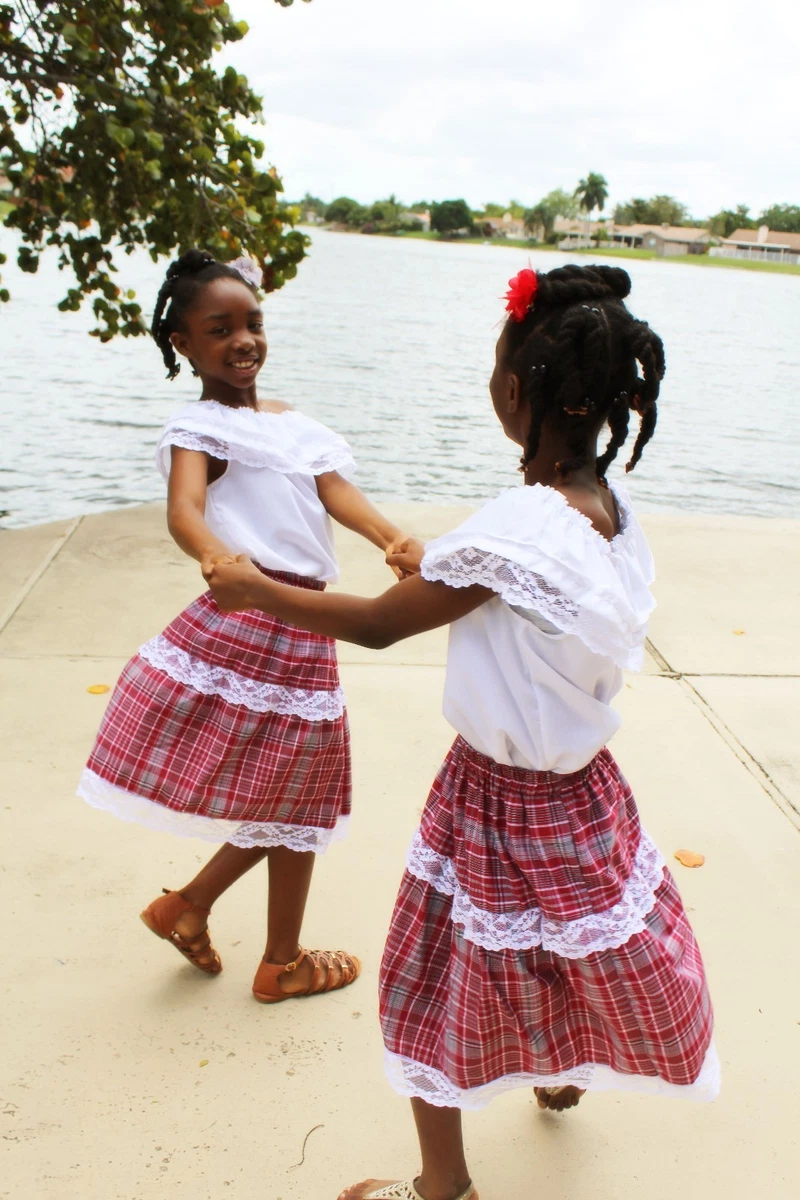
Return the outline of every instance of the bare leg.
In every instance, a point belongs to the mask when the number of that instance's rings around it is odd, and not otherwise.
[[[423,1200],[455,1200],[466,1192],[471,1182],[464,1156],[460,1109],[434,1107],[419,1098],[413,1098],[411,1102],[419,1140],[423,1165],[421,1174],[414,1181],[414,1185]],[[373,1178],[346,1189],[340,1195],[339,1200],[360,1200],[392,1182]]]
[[[191,882],[179,890],[188,901],[203,908],[210,909],[216,901],[228,888],[265,857],[268,852],[266,848],[241,848],[226,842],[201,869]]]
[[[215,854],[192,881],[179,891],[187,900],[203,909],[210,909],[218,898],[235,882],[255,865],[266,857],[269,864],[267,943],[264,954],[264,962],[283,965],[294,961],[300,953],[300,933],[316,857],[313,852],[297,852],[282,846],[263,848],[242,849],[226,843]],[[296,970],[281,977],[281,988],[290,993],[304,991],[312,981],[314,966],[310,960],[304,960]],[[204,936],[207,918],[204,913],[186,912],[176,920],[176,932],[191,943],[192,938]],[[341,967],[335,964],[331,968],[338,977],[342,974]]]
[[[272,964],[286,964],[295,960],[300,952],[299,938],[316,857],[313,852],[297,852],[281,846],[268,850],[269,862],[268,917],[267,940],[263,961]],[[314,966],[304,961],[290,979],[286,977],[283,989],[288,992],[303,990],[310,981]]]
[[[411,1102],[422,1156],[422,1172],[414,1184],[425,1200],[452,1200],[460,1195],[470,1186],[470,1177],[464,1155],[461,1114],[459,1109],[436,1107],[419,1098],[413,1098]]]
[[[267,850],[263,848],[243,849],[226,842],[202,868],[191,882],[179,890],[186,900],[202,909],[211,909],[215,901],[237,880],[265,857]],[[207,916],[203,913],[191,911],[179,915],[175,923],[175,931],[194,948],[200,947],[207,925]],[[207,953],[199,956],[199,962],[212,961],[213,951],[209,948]]]

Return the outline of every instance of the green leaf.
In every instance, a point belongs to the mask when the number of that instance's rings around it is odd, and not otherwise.
[[[132,302],[123,272],[119,289],[113,281],[116,260],[141,246],[154,261],[194,244],[230,256],[243,246],[274,266],[269,283],[274,288],[293,276],[307,249],[304,237],[292,238],[290,210],[276,201],[281,181],[258,169],[255,161],[264,153],[263,143],[246,131],[263,118],[261,100],[242,73],[217,64],[215,50],[249,35],[246,21],[236,21],[222,0],[108,0],[107,4],[34,2],[25,6],[27,26],[12,17],[18,6],[0,0],[0,54],[29,65],[25,86],[9,85],[0,104],[1,164],[15,191],[13,207],[0,204],[3,231],[14,238],[22,269],[35,270],[43,247],[56,247],[58,264],[71,279],[58,308],[73,312],[98,299],[95,335],[103,342],[115,336],[137,336],[147,330],[138,304]],[[54,63],[67,62],[69,104],[54,104]],[[33,110],[47,112],[46,124],[32,121]],[[67,164],[79,171],[73,182],[62,174]],[[0,287],[0,301],[9,297]]]
[[[108,118],[105,125],[106,131],[109,137],[120,146],[124,148],[128,148],[133,145],[135,138],[135,133],[133,129],[123,126]]]

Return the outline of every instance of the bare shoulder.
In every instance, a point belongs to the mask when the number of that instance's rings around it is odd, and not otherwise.
[[[258,403],[259,411],[278,414],[288,412],[295,411],[293,405],[274,399],[261,399]]]
[[[613,495],[609,489],[603,489],[598,493],[582,488],[572,488],[566,487],[557,489],[561,492],[568,504],[587,519],[598,533],[607,540],[611,540],[619,533],[619,517]]]

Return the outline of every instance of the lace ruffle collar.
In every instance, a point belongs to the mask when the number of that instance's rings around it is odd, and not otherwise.
[[[611,485],[620,515],[621,530],[611,542],[602,537],[583,514],[571,507],[560,492],[538,484],[509,490],[490,502],[453,531],[428,544],[422,566],[423,577],[457,587],[479,584],[493,589],[506,603],[535,611],[553,623],[561,632],[575,634],[591,651],[609,657],[623,668],[640,669],[648,619],[655,604],[649,588],[653,578],[653,559],[624,488]]]
[[[290,409],[282,412],[257,411],[247,408],[235,409],[215,401],[199,401],[188,405],[169,419],[159,441],[156,454],[157,464],[164,478],[168,478],[170,465],[170,447],[174,445],[207,453],[214,457],[254,467],[266,467],[285,474],[319,474],[335,470],[349,476],[356,470],[352,452],[346,440],[312,418]]]

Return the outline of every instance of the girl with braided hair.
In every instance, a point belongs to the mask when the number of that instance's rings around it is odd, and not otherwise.
[[[165,893],[146,908],[141,918],[156,935],[169,940],[198,970],[215,976],[223,967],[206,929],[210,908],[223,892],[260,860],[269,859],[269,899],[266,949],[252,986],[255,997],[264,1003],[344,987],[358,977],[359,960],[346,952],[303,951],[298,940],[315,858],[347,830],[351,787],[348,726],[333,640],[259,613],[224,615],[208,591],[140,649],[121,674],[78,789],[90,804],[152,827],[223,844],[188,885]],[[355,463],[344,439],[285,404],[259,399],[255,382],[268,353],[253,264],[246,260],[227,266],[194,249],[170,266],[156,306],[152,331],[172,380],[179,371],[178,355],[188,361],[201,382],[201,398],[170,418],[158,444],[157,462],[168,484],[168,525],[180,548],[198,561],[207,580],[214,565],[247,553],[266,577],[319,593],[337,575],[330,516],[364,536],[385,552],[404,537],[348,479]]]
[[[214,565],[209,583],[222,609],[264,610],[319,633],[378,648],[435,626],[451,623],[443,712],[458,734],[433,786],[410,849],[381,968],[380,1009],[389,1080],[411,1100],[424,1164],[416,1180],[397,1183],[372,1179],[345,1190],[339,1200],[476,1200],[461,1138],[461,1110],[478,1108],[506,1089],[532,1085],[540,1107],[560,1111],[576,1105],[586,1089],[618,1088],[710,1099],[718,1089],[718,1065],[712,1042],[712,1014],[700,953],[665,860],[643,829],[632,793],[606,745],[620,723],[610,703],[622,684],[622,670],[641,668],[653,577],[651,554],[624,489],[606,481],[606,470],[625,440],[631,411],[641,422],[627,469],[633,469],[655,428],[657,398],[665,367],[662,341],[624,305],[631,283],[622,269],[573,266],[542,274],[524,270],[509,284],[507,321],[499,339],[489,393],[507,437],[522,448],[523,486],[505,492],[424,550],[410,543],[388,559],[413,574],[376,599],[302,592],[266,578],[245,561]],[[607,423],[611,439],[599,455],[596,441]]]

